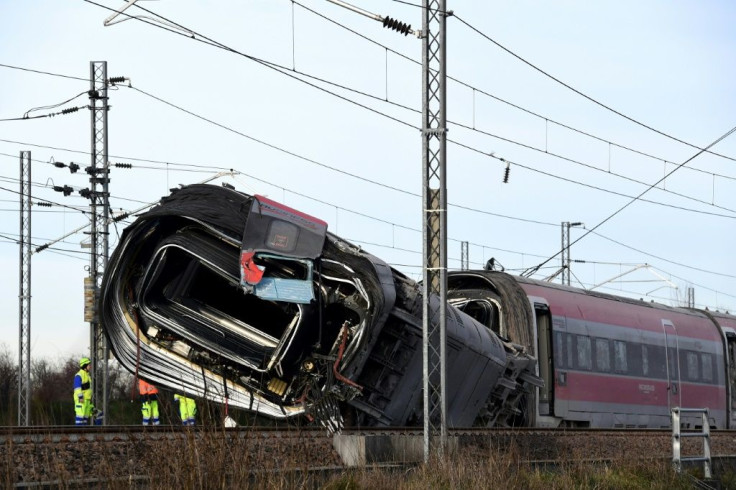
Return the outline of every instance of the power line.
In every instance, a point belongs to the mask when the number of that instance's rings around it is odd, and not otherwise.
[[[468,83],[448,75],[449,79],[461,85],[504,104],[548,122],[577,133],[608,144],[649,158],[660,162],[676,164],[668,159],[658,156],[624,145],[576,128],[530,110],[487,92]],[[292,2],[307,11],[389,52],[396,55],[405,60],[420,66],[421,62],[415,60],[350,28],[339,22],[296,1],[292,0]],[[356,93],[392,104],[416,112],[416,110],[390,101],[385,99],[318,78],[292,68],[294,72]],[[736,177],[716,173],[689,167],[686,169],[736,181]],[[490,135],[502,139],[501,137]],[[285,66],[280,68],[287,69]]]
[[[705,151],[719,157],[736,162],[736,158],[708,151],[708,147],[702,148],[654,128],[616,110],[587,95],[543,70],[510,50],[479,30],[457,15],[453,15],[457,20],[501,49],[538,72],[577,94],[599,106],[633,123],[667,138],[683,144],[695,149]]]
[[[661,206],[701,214],[732,219],[736,219],[736,216],[729,215],[705,211],[640,198],[641,194],[642,195],[652,188],[651,186],[636,197],[601,187],[567,178],[562,176],[547,172],[519,163],[515,160],[511,160],[496,156],[493,152],[489,153],[478,149],[472,146],[448,138],[447,141],[469,150],[495,159],[505,163],[509,163],[524,169],[556,179],[586,187],[606,193]],[[673,173],[672,171],[655,183],[658,184]]]
[[[0,122],[22,121],[39,119],[46,118],[52,118],[59,115],[66,115],[77,112],[81,109],[87,108],[90,106],[79,106],[75,107],[69,108],[53,113],[47,114],[34,116],[30,116],[24,115],[23,117],[9,118],[4,118],[0,119]]]
[[[448,119],[448,123],[528,149],[597,171],[608,175],[612,175],[641,185],[648,186],[645,182],[615,172],[607,171],[598,167],[543,149],[472,127]],[[422,113],[419,110],[381,98],[377,96],[367,93],[294,69],[290,69],[290,71],[317,81],[376,100],[390,104],[403,109],[418,113]],[[671,194],[709,206],[736,213],[736,211],[713,203],[664,188],[659,188],[660,191]],[[687,168],[711,175],[734,180],[733,177],[700,170]],[[648,200],[642,201],[668,206],[667,204]],[[555,177],[557,175],[540,172],[546,175]],[[524,167],[534,172],[538,170],[528,167]],[[694,211],[689,208],[678,208],[683,210]],[[279,68],[285,70],[289,69],[273,64]],[[657,159],[665,163],[672,163],[665,160]],[[635,150],[629,150],[642,154],[644,153]],[[632,197],[624,194],[618,194],[627,197]],[[579,182],[567,179],[569,181],[575,183]],[[599,189],[607,192],[607,189]]]
[[[353,210],[336,205],[264,180],[249,174],[237,171],[237,173],[258,181],[280,188],[285,191],[335,208],[339,210],[347,212],[411,231],[416,232],[420,230],[372,216]],[[597,232],[593,232],[594,234],[624,247],[665,262],[700,272],[732,278],[736,277],[730,275],[691,266],[667,259],[633,247],[605,236]],[[470,211],[507,219],[541,225],[558,227],[558,224],[493,213],[465,206],[453,205],[452,206]],[[199,168],[210,168],[225,169],[226,167],[199,165],[168,161],[152,160],[126,156],[121,158],[128,160],[140,161],[177,166],[191,166]],[[481,248],[532,257],[543,257],[543,256],[526,252],[521,252],[475,243],[469,244]],[[386,245],[373,243],[373,245],[418,253],[418,252]],[[37,145],[21,142],[12,141],[12,143],[44,147],[43,145]],[[82,151],[67,149],[60,149],[64,151],[86,153]],[[459,239],[449,238],[453,241],[460,242]],[[370,243],[355,240],[358,243]],[[42,163],[50,163],[44,161],[38,160]],[[590,261],[585,261],[589,263],[597,263]],[[55,147],[51,149],[59,149]]]
[[[129,17],[162,29],[196,40],[206,40],[209,45],[234,53],[261,64],[287,76],[334,96],[342,100],[358,106],[414,129],[418,128],[404,121],[376,110],[367,106],[308,82],[288,73],[289,69],[254,57],[240,52],[172,21],[143,7],[137,5],[135,6],[167,22],[191,33],[191,36],[139,18],[123,13]],[[172,106],[187,113],[247,138],[283,151],[284,150],[239,132],[226,126],[193,113],[133,87],[129,87]],[[723,217],[732,218],[731,216],[695,210],[694,209],[660,203],[649,200],[642,200],[642,201],[683,210]],[[611,191],[610,190],[588,185],[571,179],[561,179],[570,182],[575,183],[599,190],[619,195],[624,197],[631,198],[632,196]],[[559,176],[538,170],[530,167],[523,167],[533,171],[556,178],[562,178]],[[113,10],[108,8],[90,0],[84,1],[111,10]],[[470,146],[460,144],[467,148],[471,148]],[[476,149],[480,153],[484,154],[486,153]],[[707,203],[709,206],[714,204]],[[344,171],[336,170],[344,173]]]
[[[188,34],[154,23],[148,22],[143,19],[124,13],[121,14],[153,26],[173,33],[195,41],[202,42],[211,46],[233,53],[260,64],[273,70],[340,99],[344,101],[398,122],[418,131],[419,128],[399,119],[362,104],[313,84],[299,78],[289,73],[289,68],[280,68],[275,64],[241,52],[237,50],[172,21],[165,17],[136,4],[136,7],[150,14],[155,16],[171,25],[176,26],[188,32]],[[110,10],[114,10],[97,3],[91,0],[83,0],[86,2]]]
[[[641,196],[653,188],[665,179],[694,159],[732,134],[736,131],[736,127],[734,127],[728,131],[711,143],[706,148],[701,149],[692,156],[680,164],[678,166],[641,193],[593,227],[568,245],[570,247],[584,238],[632,204],[641,198]],[[560,251],[539,265],[544,265],[562,252]],[[529,271],[535,272],[536,268],[530,268]]]
[[[118,158],[128,160],[162,164],[176,166],[189,167],[221,171],[232,171],[232,168],[181,163],[171,162],[159,160],[145,159],[127,156],[113,155],[108,155],[112,158]],[[14,140],[0,139],[0,142],[34,147],[67,152],[71,153],[82,154],[87,156],[91,154],[89,151],[66,148],[19,141]],[[0,155],[3,155],[17,159],[17,155],[12,155],[5,153],[0,153]],[[41,160],[33,159],[33,161],[37,161],[41,163],[51,163]]]
[[[333,167],[285,149],[276,145],[264,141],[241,132],[223,124],[219,123],[174,104],[135,87],[129,87],[132,89],[176,109],[221,128],[250,140],[299,159],[316,165],[372,184],[399,192],[419,197],[419,194],[409,192],[396,187],[381,183],[346,171],[335,167]]]
[[[61,252],[77,254],[85,255],[89,255],[89,252],[83,251],[66,249],[55,247],[49,247],[47,248]],[[4,234],[0,234],[0,238],[2,238],[8,241],[16,244],[20,243],[20,240],[16,238],[12,238],[9,236]],[[32,247],[37,247],[38,245],[31,242]]]
[[[258,139],[194,113],[179,106],[139,89],[133,89],[163,103],[217,126],[292,156],[323,167],[352,177],[364,181],[399,192],[420,198],[419,194],[413,193],[350,173],[308,158],[277,146]],[[450,204],[451,206],[470,211],[497,217],[550,226],[559,226],[555,224],[494,213],[462,205]],[[591,186],[532,168],[516,162],[511,163],[531,171],[535,171],[554,178],[558,178],[606,192],[610,192],[625,197],[632,198],[632,196],[616,193],[607,189]],[[55,147],[48,147],[9,140],[0,140],[2,141],[54,149],[87,154],[81,151]],[[155,163],[163,163],[167,165],[186,165],[171,162],[155,161],[129,157],[120,157],[127,160],[144,161]],[[642,201],[690,211],[700,212],[706,214],[715,214],[650,201],[642,198]],[[484,155],[488,154],[477,149],[454,141],[447,140]],[[493,155],[489,155],[500,160],[507,161]],[[729,216],[716,214],[716,216],[729,217]]]
[[[644,251],[603,235],[595,231],[591,230],[591,233],[604,239],[628,249],[665,262],[685,268],[705,273],[736,279],[736,275],[732,275],[699,268],[693,266],[678,262]]]
[[[83,78],[74,76],[66,75],[44,71],[27,68],[11,65],[0,63],[0,67],[19,70],[23,71],[52,76],[89,82],[89,78]]]
[[[285,153],[289,155],[340,173],[350,176],[354,178],[409,195],[420,198],[419,194],[413,193],[350,173],[308,158],[277,146],[252,137],[234,129],[216,122],[192,112],[172,103],[141,90],[135,88],[133,89],[152,98],[200,119],[269,147]],[[558,223],[552,223],[522,218],[490,212],[466,206],[454,204],[449,205],[461,209],[491,216],[541,225],[558,227]],[[226,167],[208,166],[192,164],[188,164],[166,161],[145,159],[126,156],[113,156],[116,158],[121,158],[126,160],[141,161],[176,166],[189,166],[197,168],[226,169]],[[63,151],[85,154],[89,154],[89,152],[64,148],[48,146],[10,140],[0,139],[0,141],[16,144],[39,147]],[[488,154],[467,145],[464,145],[454,141],[448,140],[466,148],[488,156]],[[516,162],[511,163],[531,171],[540,171]],[[637,250],[642,253],[679,265],[684,265]],[[252,178],[273,185],[269,182],[264,181],[248,174],[242,174]],[[558,176],[544,172],[540,172],[551,177],[560,178]],[[670,206],[678,209],[691,210],[687,208],[682,208],[675,206]],[[304,195],[297,192],[289,190],[289,192],[299,195]],[[658,204],[662,204],[642,199],[642,201]],[[594,187],[596,190],[609,191],[605,189]],[[582,185],[587,185],[576,181],[570,181]],[[507,160],[490,155],[502,161]],[[705,270],[694,268],[692,269],[707,272]],[[144,201],[130,200],[136,202],[142,202]],[[337,207],[329,203],[324,203],[332,206]],[[716,215],[718,216],[729,217],[724,215]],[[622,195],[626,198],[631,196]],[[523,254],[532,256],[534,254]],[[353,211],[345,209],[346,211],[353,212]],[[484,245],[474,245],[486,247]]]
[[[43,199],[42,201],[47,202],[49,202],[54,205],[61,207],[70,209],[81,213],[86,214],[86,211],[75,208],[71,206],[66,205]],[[0,186],[0,190],[13,193],[18,195],[22,194],[18,191],[17,191],[3,187]],[[41,184],[32,184],[38,186]],[[38,198],[36,197],[36,199],[40,199]]]
[[[134,90],[197,118],[256,142],[316,165],[386,188],[419,197],[419,195],[385,184],[333,167],[284,149],[275,145],[253,137],[227,126],[190,111],[135,87],[129,87]],[[486,156],[490,156],[504,162],[508,161],[520,167],[546,176],[580,185],[604,192],[632,199],[632,196],[567,178],[495,156],[473,147],[448,138],[448,141]],[[640,201],[675,209],[733,219],[736,217],[719,213],[715,213],[644,199]],[[673,173],[671,171],[665,178]],[[389,116],[392,120],[396,119]],[[665,179],[663,178],[658,183]]]
[[[447,77],[452,80],[475,91],[529,114],[567,129],[623,149],[663,162],[664,164],[673,163],[668,160],[606,139],[575,128],[512,103],[484,91],[453,77]],[[413,63],[418,64],[419,62],[372,39],[320,13],[297,2],[292,2],[308,11],[336,25]],[[506,138],[450,121],[451,123],[515,144],[581,165],[605,172],[605,171],[596,167]],[[295,73],[369,97],[384,101],[405,109],[415,111],[417,110],[350,88],[294,69],[290,69]],[[0,66],[43,74],[88,81],[81,78],[43,71],[35,70],[4,64],[0,64]],[[688,167],[687,169],[727,179],[736,180],[736,178],[730,176]],[[242,55],[254,60],[286,71],[290,68],[246,55]],[[667,192],[716,207],[720,206],[665,189],[661,190]],[[204,43],[215,47],[235,51],[211,40],[211,42]],[[635,182],[640,182],[615,173],[607,172]],[[152,25],[169,30],[159,25],[137,19]],[[89,2],[109,10],[114,10],[93,2]],[[171,31],[178,34],[182,33]]]
[[[652,266],[655,269],[674,278],[679,280],[709,291],[736,299],[736,295],[733,295],[712,289],[705,286],[694,283],[688,279],[683,278],[675,275],[667,271],[664,271],[663,269]]]
[[[568,157],[507,138],[503,137],[459,123],[448,121],[465,129],[471,130],[509,143],[569,162],[604,174],[611,175],[645,186],[650,186],[647,183],[619,173],[604,170],[594,165],[585,163]],[[736,213],[736,210],[728,208],[700,199],[664,188],[657,188],[658,190],[709,206],[731,212]],[[664,204],[654,201],[645,201],[657,204]]]

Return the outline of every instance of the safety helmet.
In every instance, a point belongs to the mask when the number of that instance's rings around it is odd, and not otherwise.
[[[90,359],[86,357],[82,357],[79,362],[79,364],[80,368],[84,368],[86,365],[91,364],[91,363]]]

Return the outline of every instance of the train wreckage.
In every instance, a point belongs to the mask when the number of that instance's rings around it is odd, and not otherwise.
[[[126,228],[107,265],[100,295],[99,314],[113,352],[124,367],[140,377],[171,389],[248,410],[273,418],[307,417],[331,428],[421,425],[423,416],[422,293],[420,285],[371,254],[327,231],[327,223],[261,196],[250,196],[225,187],[201,184],[179,188]],[[530,318],[501,312],[473,317],[448,304],[447,325],[446,417],[449,427],[531,424],[535,409],[530,395],[540,384],[531,338],[524,346],[498,336],[502,322],[504,331],[526,331]],[[456,290],[450,302],[471,310],[475,303]]]

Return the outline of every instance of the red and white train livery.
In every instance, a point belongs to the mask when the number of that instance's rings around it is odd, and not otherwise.
[[[709,408],[710,425],[715,428],[736,428],[736,316],[723,313],[674,307],[554,284],[493,271],[458,271],[449,274],[448,286],[450,302],[503,337],[524,346],[538,358],[540,376],[546,384],[525,402],[522,424],[553,427],[564,426],[593,427],[649,428],[670,427],[671,408]],[[699,415],[683,419],[684,424],[695,427],[703,424]]]

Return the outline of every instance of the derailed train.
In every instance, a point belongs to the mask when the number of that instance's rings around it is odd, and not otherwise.
[[[422,295],[417,284],[372,255],[328,232],[325,222],[260,196],[249,196],[224,187],[195,184],[176,191],[127,227],[107,265],[100,295],[99,314],[113,352],[122,365],[144,379],[175,390],[250,410],[276,419],[304,415],[336,430],[345,423],[354,426],[403,426],[422,423]],[[501,339],[489,328],[450,306],[447,318],[447,421],[452,426],[511,424],[520,417],[519,400],[539,383],[535,359],[523,347]]]
[[[419,425],[422,419],[422,298],[420,286],[376,257],[330,233],[325,222],[264,198],[210,185],[192,185],[176,191],[126,229],[106,268],[99,306],[101,320],[115,355],[125,368],[154,383],[277,418],[304,416],[331,427]],[[671,406],[709,408],[712,427],[732,427],[736,344],[736,316],[674,308],[546,283],[492,271],[457,271],[448,275],[447,352],[447,418],[449,426],[500,425],[635,427],[667,427]]]

